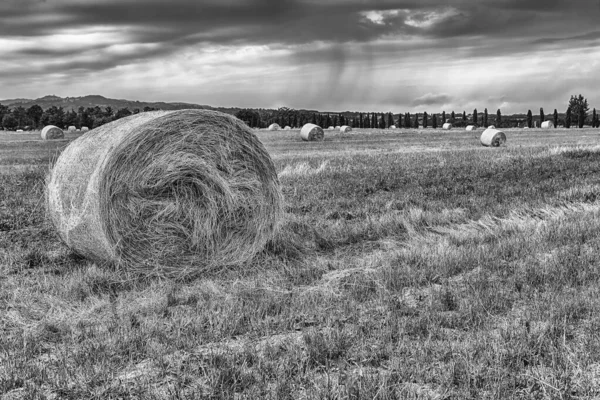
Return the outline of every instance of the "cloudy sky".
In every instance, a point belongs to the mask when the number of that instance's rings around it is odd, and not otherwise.
[[[600,0],[145,0],[0,0],[0,98],[37,98],[45,95],[74,96],[98,94],[108,97],[150,101],[181,101],[218,106],[306,108],[333,111],[345,110],[410,112],[501,108],[504,114],[544,108],[548,114],[555,108],[564,111],[570,94],[583,93],[594,107],[600,108]]]

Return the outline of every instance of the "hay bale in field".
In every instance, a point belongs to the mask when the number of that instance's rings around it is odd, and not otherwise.
[[[445,130],[450,130],[452,128],[452,124],[450,123],[445,123],[444,125],[443,123],[442,129]]]
[[[329,130],[333,130],[336,129],[332,126],[329,126],[328,129]]]
[[[488,147],[498,147],[506,142],[506,136],[504,132],[491,128],[487,128],[482,134],[480,140],[482,145]]]
[[[283,200],[274,164],[262,144],[245,123],[230,115],[208,110],[177,110],[140,113],[106,124],[79,137],[62,152],[50,174],[47,186],[47,205],[50,218],[64,242],[77,253],[92,260],[114,264],[141,275],[171,276],[176,278],[195,276],[205,271],[228,266],[240,266],[260,251],[271,237],[282,214]]]
[[[552,121],[548,120],[546,121],[545,121],[541,124],[541,128],[546,129],[550,129],[554,127],[554,125]]]
[[[89,131],[89,128],[86,126],[82,126],[81,129],[82,132],[85,132]]]
[[[53,125],[47,125],[42,129],[41,134],[41,138],[44,140],[62,139],[64,138],[64,134],[63,130]]]
[[[472,131],[476,129],[474,125],[470,125],[466,126],[466,131]]]
[[[24,132],[23,129],[17,129],[16,132],[19,133],[20,133]]]
[[[320,126],[308,123],[304,125],[300,132],[300,137],[305,141],[320,141],[324,140],[324,131]]]
[[[490,125],[490,127],[489,125],[487,129],[495,129],[497,128],[493,125]]]
[[[291,127],[290,126],[286,126],[285,125],[284,130],[291,130]]]
[[[343,133],[347,133],[352,131],[352,128],[349,126],[345,125],[340,127],[340,132]]]
[[[337,130],[340,130],[341,128],[341,126],[335,126],[336,131]]]
[[[274,123],[270,125],[267,129],[270,131],[276,131],[281,130],[280,124],[279,126],[277,123]]]
[[[394,125],[392,125],[388,128],[391,129],[396,129],[396,126]]]
[[[72,132],[76,131],[76,127],[74,126],[69,126],[67,130],[69,131],[67,132]]]

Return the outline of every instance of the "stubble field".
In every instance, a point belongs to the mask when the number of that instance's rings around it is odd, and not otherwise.
[[[0,396],[4,399],[39,398],[214,398],[331,399],[598,398],[600,391],[600,130],[555,130],[507,130],[507,147],[491,149],[479,145],[479,132],[428,130],[360,130],[342,135],[327,130],[324,143],[302,143],[297,131],[257,132],[277,166],[286,201],[286,216],[277,236],[253,262],[238,269],[219,270],[194,281],[142,280],[80,258],[61,244],[44,213],[44,178],[52,161],[70,141],[42,142],[36,136],[0,134]]]

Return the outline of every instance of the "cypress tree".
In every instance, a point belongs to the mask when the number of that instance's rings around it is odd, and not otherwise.
[[[434,114],[432,116],[432,127],[433,129],[437,129],[437,116],[438,115]]]
[[[592,115],[592,127],[596,128],[596,124],[597,116],[596,110],[594,107]]]
[[[496,125],[499,129],[501,126],[501,113],[500,109],[498,109],[496,115]]]
[[[387,127],[390,128],[393,124],[394,126],[394,119],[393,114],[394,113],[390,112],[388,114],[388,120]]]
[[[565,128],[570,128],[571,124],[571,120],[572,116],[571,113],[571,109],[572,108],[568,107],[566,112],[565,121]]]
[[[399,112],[398,117],[397,128],[402,128],[402,114],[400,113]]]
[[[473,114],[473,125],[477,126],[478,119],[478,115],[476,114],[478,114],[477,109],[474,109]]]
[[[467,112],[463,111],[462,121],[466,124],[467,118],[466,113]]]
[[[527,115],[527,126],[530,128],[532,128],[532,124],[533,120],[532,118],[532,114],[531,110],[528,110]]]
[[[455,123],[455,112],[453,111],[452,110],[451,115],[450,123],[453,124]]]
[[[407,112],[405,115],[405,119],[404,124],[405,128],[410,128],[411,126],[410,116],[410,112]]]
[[[555,109],[553,114],[554,124],[554,128],[556,129],[558,125],[558,113],[556,109]]]
[[[415,113],[414,124],[415,125],[413,125],[415,129],[418,129],[419,128],[419,124],[418,113]]]
[[[446,114],[444,110],[442,113],[442,125],[446,123]]]
[[[540,108],[540,126],[541,128],[541,124],[545,121],[545,116],[543,108]]]
[[[423,128],[427,128],[428,126],[428,116],[427,112],[424,112],[423,115]]]
[[[486,107],[484,110],[483,122],[483,126],[487,128],[488,126],[488,111]]]
[[[359,113],[358,123],[358,127],[362,129],[363,127],[363,117],[362,113]]]

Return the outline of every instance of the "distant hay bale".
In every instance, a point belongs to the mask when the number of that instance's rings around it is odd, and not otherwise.
[[[395,125],[391,125],[390,128],[391,129],[396,129],[396,126]]]
[[[89,128],[86,126],[82,126],[81,129],[82,132],[85,132],[89,131]]]
[[[450,130],[452,128],[452,124],[450,123],[445,123],[444,125],[443,123],[442,129],[445,130]]]
[[[324,131],[320,126],[313,124],[308,123],[303,126],[300,133],[300,137],[305,141],[320,141],[324,140]]]
[[[285,125],[284,130],[291,130],[291,127],[290,126],[286,126]]]
[[[341,126],[335,126],[336,131],[337,130],[340,130],[341,128]]]
[[[482,145],[488,147],[498,147],[506,142],[506,137],[505,133],[499,130],[492,128],[487,128],[482,134],[480,140]]]
[[[466,131],[472,131],[476,129],[474,125],[470,125],[466,126]]]
[[[495,129],[497,128],[493,125],[488,126],[488,129]]]
[[[340,127],[340,132],[343,133],[347,133],[352,131],[352,128],[349,126],[345,125]]]
[[[19,133],[20,133],[25,131],[22,129],[17,129],[16,132]]]
[[[41,134],[41,138],[44,140],[62,139],[64,138],[64,134],[63,130],[53,125],[47,125],[42,129]]]
[[[50,218],[63,241],[77,253],[92,260],[110,263],[141,275],[169,276],[175,278],[195,276],[205,271],[228,266],[239,266],[250,260],[270,239],[282,214],[283,200],[274,164],[262,144],[246,124],[230,115],[208,110],[177,110],[139,113],[101,126],[77,138],[62,152],[50,174],[47,186],[47,206]]]
[[[76,127],[74,126],[69,126],[67,130],[69,131],[67,132],[72,132],[76,131]]]
[[[272,124],[268,127],[269,132],[270,131],[276,131],[281,130],[280,124],[279,126],[277,123],[274,123]]]
[[[329,130],[333,130],[336,129],[332,126],[329,126],[328,129]]]
[[[548,120],[546,121],[545,121],[541,124],[541,128],[544,129],[549,129],[554,127],[554,125],[552,121]]]

